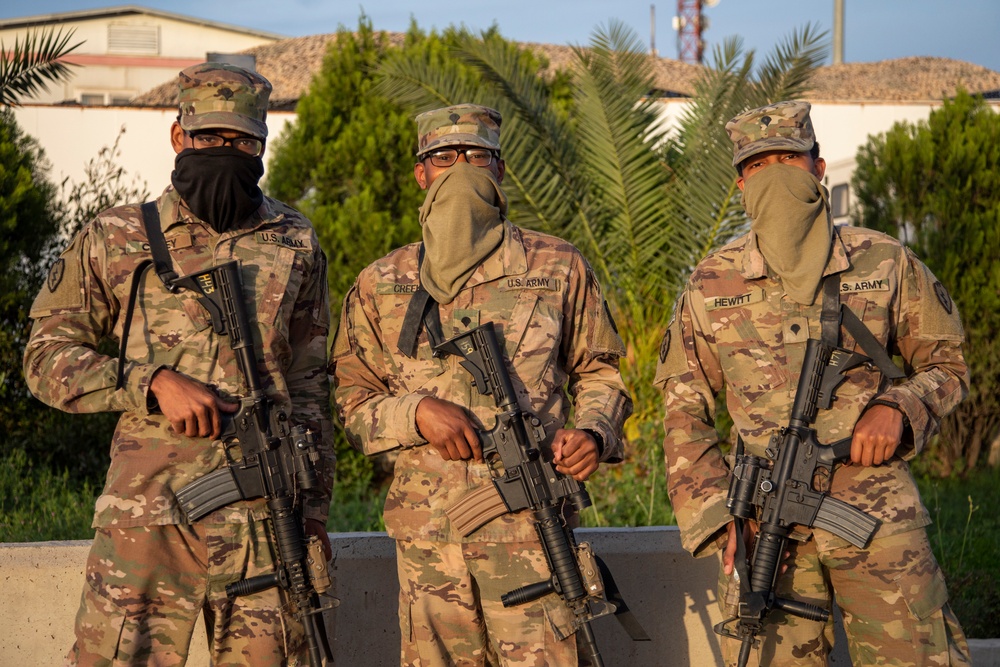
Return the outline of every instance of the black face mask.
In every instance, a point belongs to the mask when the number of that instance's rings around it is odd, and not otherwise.
[[[200,219],[210,224],[215,231],[220,233],[231,229],[248,218],[263,203],[263,194],[257,185],[264,172],[261,156],[251,156],[229,145],[215,148],[198,149],[185,149],[177,155],[171,178],[172,184],[192,212]]]

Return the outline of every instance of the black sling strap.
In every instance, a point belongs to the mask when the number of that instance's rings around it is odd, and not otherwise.
[[[152,257],[140,263],[134,271],[130,287],[130,293],[119,351],[116,390],[124,386],[124,372],[127,344],[140,284],[149,267],[155,267],[156,272],[167,289],[173,293],[178,290],[177,277],[160,224],[156,201],[142,203],[141,208],[143,223]]]
[[[427,332],[432,351],[444,340],[443,331],[441,327],[438,304],[421,285],[413,295],[407,308],[401,328],[397,346],[399,352],[410,358],[415,358],[421,323]],[[425,249],[421,243],[418,256],[418,276]]]
[[[167,289],[174,294],[179,288],[176,284],[178,276],[174,270],[172,262],[161,226],[159,217],[155,202],[147,202],[142,205],[143,222],[156,272]]]
[[[835,347],[840,346],[840,328],[841,324],[852,335],[859,346],[879,369],[885,378],[892,380],[904,378],[905,374],[893,361],[886,350],[857,316],[845,304],[841,304],[839,295],[840,281],[838,274],[827,276],[823,284],[823,301],[821,317],[821,338],[824,344]]]

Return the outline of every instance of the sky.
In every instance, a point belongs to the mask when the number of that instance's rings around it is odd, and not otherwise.
[[[174,13],[251,28],[292,37],[333,32],[340,26],[356,27],[362,10],[370,17],[376,30],[405,31],[413,18],[425,30],[459,24],[477,32],[496,24],[503,36],[516,41],[587,45],[595,29],[616,19],[631,27],[643,44],[649,45],[651,33],[650,7],[655,5],[655,46],[662,57],[678,58],[677,35],[672,26],[672,17],[677,11],[677,0],[506,0],[497,2],[425,0],[421,2],[387,0],[137,0],[133,3],[93,0],[1,0],[0,19],[134,4]],[[844,62],[869,62],[913,56],[935,56],[967,61],[1000,72],[1000,44],[996,38],[1000,23],[1000,0],[844,0]],[[702,14],[709,22],[702,36],[706,43],[704,63],[711,63],[712,49],[733,37],[741,37],[744,50],[754,49],[761,57],[772,52],[775,46],[809,23],[832,34],[835,0],[708,0]]]

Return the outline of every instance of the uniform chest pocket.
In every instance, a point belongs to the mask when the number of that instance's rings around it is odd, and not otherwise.
[[[154,349],[171,350],[187,339],[211,326],[211,315],[199,302],[197,296],[188,289],[172,293],[168,291],[154,272],[148,271],[143,280],[142,288],[137,295],[136,307],[128,344],[130,358],[143,359]],[[145,335],[139,335],[139,326],[145,328]]]
[[[512,376],[516,376],[522,386],[531,391],[543,390],[555,380],[558,356],[561,349],[562,312],[532,290],[522,290],[519,295],[508,320],[502,323],[502,332],[506,347],[507,356],[512,365]]]
[[[288,248],[277,246],[269,261],[256,265],[244,264],[244,282],[252,284],[253,294],[248,296],[249,301],[256,304],[257,323],[262,327],[275,327],[283,336],[287,336],[291,312],[296,302],[303,283],[306,269],[304,253]]]
[[[759,330],[743,308],[727,311],[719,321],[725,323],[716,333],[720,360],[729,387],[736,391],[744,404],[750,404],[785,384],[788,378],[776,361],[771,349],[765,342]]]

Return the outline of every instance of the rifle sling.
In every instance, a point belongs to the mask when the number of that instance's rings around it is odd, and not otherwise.
[[[841,304],[839,293],[840,280],[836,274],[827,277],[823,284],[823,303],[821,315],[821,341],[829,347],[840,347],[840,324],[852,335],[859,346],[879,369],[883,376],[892,380],[904,378],[905,374],[894,363],[886,350],[857,316],[845,304]]]
[[[174,284],[178,276],[174,270],[167,245],[160,224],[156,201],[142,203],[141,208],[143,224],[149,244],[152,259],[141,262],[133,273],[130,289],[130,294],[119,351],[116,391],[124,386],[124,371],[127,343],[141,280],[150,266],[154,266],[158,276],[169,291],[175,292],[178,287]]]
[[[423,287],[419,286],[408,305],[400,331],[397,348],[403,355],[415,359],[421,323],[426,330],[432,350],[437,348],[444,340],[437,303]],[[424,256],[424,247],[421,243],[418,256],[418,272]]]

